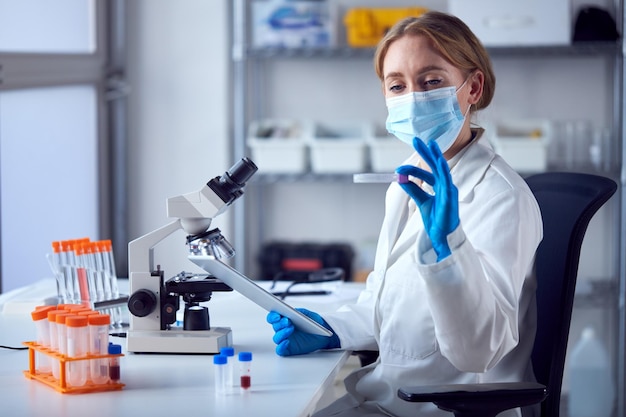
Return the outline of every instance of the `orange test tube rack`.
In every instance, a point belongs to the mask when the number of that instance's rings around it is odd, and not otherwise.
[[[27,378],[36,380],[55,389],[57,391],[63,393],[73,393],[77,394],[108,391],[120,390],[126,385],[119,382],[111,382],[100,384],[93,384],[89,379],[85,385],[73,387],[67,383],[67,363],[71,361],[80,360],[95,360],[114,357],[125,356],[122,354],[113,354],[89,355],[79,358],[71,358],[53,351],[35,342],[23,342],[23,344],[29,348],[29,369],[22,372]],[[36,370],[35,355],[36,351],[40,352],[59,362],[60,370],[59,379],[54,378],[51,373],[41,373]]]

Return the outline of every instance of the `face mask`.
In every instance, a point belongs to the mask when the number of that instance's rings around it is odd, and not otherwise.
[[[435,140],[443,153],[447,151],[455,141],[458,136],[465,121],[465,115],[461,112],[456,93],[464,86],[465,82],[457,89],[453,86],[422,92],[412,92],[401,96],[385,99],[388,110],[388,117],[386,123],[386,127],[389,132],[412,147],[413,138],[417,137],[426,143],[431,140]]]

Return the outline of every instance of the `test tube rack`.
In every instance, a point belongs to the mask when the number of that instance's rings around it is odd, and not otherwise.
[[[123,356],[123,354],[113,354],[89,355],[79,358],[73,358],[53,351],[35,342],[23,342],[21,343],[29,348],[29,369],[22,372],[29,379],[33,379],[38,381],[53,388],[58,392],[65,393],[81,394],[86,393],[121,390],[126,385],[119,382],[109,382],[102,384],[95,384],[88,380],[83,386],[72,386],[67,383],[67,364],[72,361],[91,360],[95,360]],[[36,371],[36,352],[39,352],[55,360],[58,360],[60,368],[59,379],[54,378],[51,373],[44,373]]]

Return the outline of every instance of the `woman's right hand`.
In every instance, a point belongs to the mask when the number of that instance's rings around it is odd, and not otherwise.
[[[320,349],[331,349],[340,347],[340,342],[338,337],[332,329],[320,315],[305,309],[299,308],[297,310],[333,332],[333,336],[322,336],[309,333],[296,329],[291,320],[275,311],[270,311],[267,316],[266,321],[271,324],[275,332],[273,340],[276,345],[276,353],[280,356],[286,356],[310,353]]]

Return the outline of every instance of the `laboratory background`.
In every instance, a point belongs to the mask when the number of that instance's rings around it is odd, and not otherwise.
[[[621,37],[624,17],[623,2],[607,0],[498,1],[494,0],[333,0],[301,2],[320,19],[313,30],[286,35],[265,23],[280,1],[209,0],[0,1],[0,295],[52,276],[46,255],[52,252],[51,242],[81,237],[111,239],[119,277],[128,275],[128,242],[167,224],[166,199],[196,190],[246,156],[260,167],[241,198],[213,221],[236,248],[235,266],[252,278],[267,279],[266,272],[276,251],[331,249],[347,271],[346,280],[362,281],[372,268],[375,246],[383,215],[386,184],[354,184],[352,173],[390,173],[406,158],[406,145],[391,141],[384,130],[387,109],[372,63],[374,43],[358,31],[365,17],[353,12],[360,8],[421,8],[454,12],[473,28],[490,51],[497,80],[494,102],[473,121],[487,128],[495,148],[523,175],[552,170],[592,172],[620,181],[623,177],[624,55]],[[585,327],[593,327],[608,350],[620,395],[624,392],[624,346],[625,238],[622,187],[592,220],[583,245],[570,343],[576,343]],[[607,11],[620,35],[619,40],[572,41],[579,11],[592,7]],[[154,248],[156,262],[171,275],[198,268],[187,261],[184,231],[180,230]],[[504,16],[479,31],[488,11],[496,9]],[[534,10],[533,22],[519,18],[520,10]],[[516,27],[516,36],[506,36],[509,26]],[[21,36],[27,26],[31,36]]]

